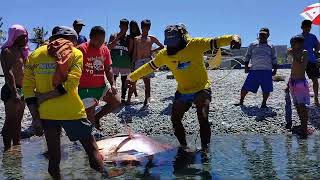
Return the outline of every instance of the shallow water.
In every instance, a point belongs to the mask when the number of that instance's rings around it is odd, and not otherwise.
[[[299,139],[298,137],[289,135],[288,136],[280,135],[271,136],[251,135],[234,136],[234,135],[218,136],[212,137],[211,148],[211,154],[209,158],[204,158],[200,152],[183,153],[177,149],[155,155],[151,161],[145,158],[140,165],[105,164],[110,176],[115,176],[114,179],[224,179],[320,179],[320,135],[316,133],[306,140]],[[0,179],[51,179],[47,173],[47,160],[42,154],[46,149],[44,138],[31,138],[33,139],[23,141],[22,146],[14,148],[4,154],[0,154]],[[102,175],[90,169],[87,160],[80,144],[70,142],[65,138],[63,138],[61,168],[64,179],[99,179],[106,178],[108,175]],[[164,142],[172,143],[176,141],[174,137],[154,137]]]

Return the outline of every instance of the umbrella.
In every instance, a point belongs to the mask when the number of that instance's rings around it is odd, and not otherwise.
[[[320,25],[320,3],[317,3],[313,4],[305,8],[303,13],[299,14],[305,18],[305,19],[310,20],[316,25]]]

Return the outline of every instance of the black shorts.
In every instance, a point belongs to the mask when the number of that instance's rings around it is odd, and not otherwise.
[[[309,79],[312,79],[319,78],[320,74],[319,69],[317,65],[317,63],[314,63],[308,62],[306,69],[306,72]]]
[[[87,119],[80,119],[78,120],[42,120],[42,123],[44,131],[45,131],[52,128],[56,128],[60,130],[61,132],[61,127],[65,130],[66,134],[70,140],[70,141],[74,141],[91,138],[93,126],[92,125]]]
[[[1,99],[5,104],[12,96],[12,92],[10,88],[7,84],[3,84],[5,85],[1,88]],[[17,90],[19,94],[21,97],[22,98],[23,98],[22,87],[18,85],[16,85]]]
[[[207,88],[209,89],[206,89],[199,91],[195,93],[187,94],[181,94],[180,92],[176,91],[174,99],[174,101],[180,101],[184,103],[186,103],[190,106],[192,105],[197,97],[200,93],[204,93],[206,94],[208,99],[211,101],[212,99],[212,93],[211,88]]]

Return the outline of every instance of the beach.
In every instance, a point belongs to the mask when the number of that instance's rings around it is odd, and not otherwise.
[[[210,70],[208,73],[212,82],[212,100],[209,115],[213,135],[234,134],[258,134],[265,135],[286,134],[291,133],[284,128],[285,124],[284,116],[285,112],[284,89],[286,86],[286,81],[274,82],[274,91],[271,95],[268,104],[269,108],[265,109],[259,109],[262,99],[261,90],[256,94],[249,93],[245,101],[245,106],[236,108],[233,104],[238,102],[240,90],[242,86],[246,76],[243,70]],[[156,78],[151,79],[151,95],[154,100],[150,104],[147,108],[143,107],[144,91],[142,81],[138,81],[138,95],[139,101],[127,106],[122,106],[118,112],[112,113],[102,118],[101,121],[103,131],[99,132],[95,131],[96,136],[101,138],[111,136],[120,133],[127,133],[127,125],[133,132],[151,135],[173,135],[170,118],[172,103],[177,84],[175,80],[166,78],[171,72],[156,72]],[[197,121],[196,110],[193,106],[185,115],[183,121],[184,126],[188,135],[193,137],[198,135],[199,126]],[[27,109],[22,123],[22,137],[26,137],[30,136],[31,115]],[[320,111],[311,104],[309,109],[311,115],[309,124],[317,128],[319,124],[317,120],[320,114]],[[4,104],[0,102],[0,127],[2,128],[4,121]],[[278,70],[278,75],[285,76],[287,80],[291,70]],[[298,125],[300,122],[293,106],[293,117],[294,125]],[[2,87],[5,78],[1,78],[0,83]],[[120,87],[120,81],[117,81],[117,86]],[[311,99],[312,104],[314,99]]]
[[[115,176],[120,179],[144,178],[155,179],[194,178],[213,179],[261,179],[291,179],[302,178],[301,173],[308,179],[319,179],[320,176],[317,169],[320,160],[318,156],[320,143],[318,130],[306,140],[302,139],[285,129],[284,111],[285,107],[284,94],[283,90],[286,86],[286,81],[274,82],[274,90],[268,102],[269,109],[259,109],[262,98],[260,90],[257,94],[248,94],[243,108],[232,105],[238,101],[239,92],[246,76],[243,70],[217,70],[208,72],[212,82],[212,91],[213,95],[209,115],[212,128],[211,150],[209,163],[203,163],[201,154],[196,151],[182,157],[177,148],[153,156],[151,167],[144,158],[139,166],[127,166],[115,163],[105,165],[109,172],[115,171]],[[176,86],[175,79],[167,79],[168,72],[156,72],[156,78],[152,79],[152,96],[154,100],[147,108],[143,108],[143,83],[139,81],[137,86],[140,101],[129,106],[122,106],[119,111],[106,116],[101,120],[103,131],[94,133],[98,140],[107,138],[120,133],[127,133],[128,127],[135,133],[143,133],[160,142],[168,144],[175,148],[179,144],[173,133],[170,118],[171,105]],[[31,117],[27,109],[22,124],[22,135],[25,139],[21,141],[22,145],[14,147],[11,151],[0,154],[0,179],[8,178],[19,179],[23,178],[30,179],[49,179],[50,175],[46,172],[47,166],[47,159],[43,154],[47,149],[44,137],[35,137],[29,138],[30,132]],[[61,168],[63,168],[62,176],[66,179],[102,179],[106,177],[89,168],[88,162],[80,143],[72,143],[64,135],[61,139],[62,143],[62,159]],[[199,127],[196,116],[195,109],[191,108],[185,115],[183,123],[187,133],[187,141],[190,148],[194,149],[200,147]],[[309,108],[311,116],[309,126],[320,127],[318,121],[320,113],[318,109],[312,105]],[[1,120],[0,127],[4,124],[4,105],[0,103]],[[278,75],[289,77],[290,70],[278,70]],[[293,108],[293,121],[295,126],[300,123],[296,112]],[[0,139],[0,149],[2,146],[2,139]],[[117,86],[121,85],[117,81]]]

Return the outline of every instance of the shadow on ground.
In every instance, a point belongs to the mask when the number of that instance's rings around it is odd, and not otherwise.
[[[160,112],[161,115],[165,115],[170,116],[172,112],[172,108],[173,104],[171,103],[169,104],[168,105],[168,106]]]
[[[267,117],[273,117],[277,116],[277,113],[272,110],[274,109],[270,107],[266,108],[261,108],[257,106],[241,106],[241,109],[246,115],[254,117],[256,121],[262,121],[266,120]]]
[[[123,107],[121,112],[118,113],[117,118],[118,116],[121,120],[120,123],[124,123],[124,122],[128,123],[132,122],[132,120],[134,117],[141,118],[148,116],[150,113],[148,106],[144,106],[139,109],[137,109],[132,106],[128,105]]]

